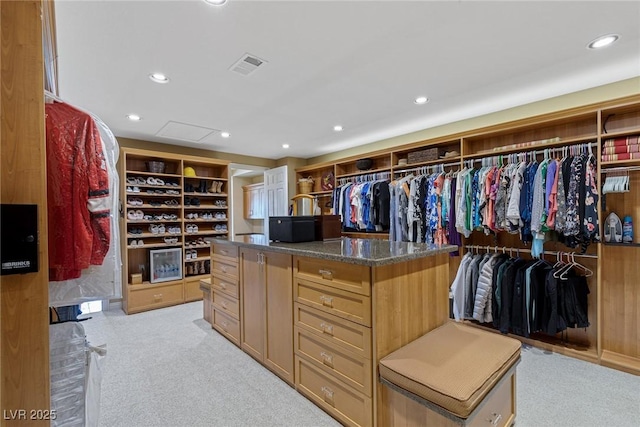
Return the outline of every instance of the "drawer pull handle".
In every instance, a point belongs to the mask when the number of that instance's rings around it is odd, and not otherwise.
[[[330,280],[334,279],[333,278],[333,272],[330,270],[324,269],[320,269],[319,272],[323,279]]]
[[[160,300],[162,299],[162,295],[164,294],[159,293],[161,294],[155,294],[154,297],[155,300]]]
[[[222,320],[221,325],[225,332],[229,331],[228,330],[228,322],[224,321],[223,322]]]
[[[320,326],[324,334],[325,333],[333,336],[333,332],[334,326],[323,322],[323,323],[320,324]]]
[[[333,297],[322,295],[320,298],[322,305],[332,308],[333,306]]]
[[[486,420],[492,424],[490,425],[498,425],[498,423],[501,419],[502,418],[502,414],[493,413],[492,416],[493,417]]]
[[[226,283],[222,282],[220,282],[220,285],[222,289],[227,289],[227,287]]]
[[[227,303],[224,301],[222,301],[221,304],[222,308],[226,310],[227,310]]]
[[[227,272],[227,268],[225,266],[221,266],[221,271],[226,273]]]
[[[323,351],[323,352],[320,353],[320,355],[324,364],[329,366],[332,367],[333,367],[333,355],[327,353]]]
[[[325,386],[324,385],[321,389],[324,395],[324,398],[325,402],[333,404],[333,397],[334,393],[329,387]]]
[[[223,255],[227,255],[228,253],[228,251],[226,250],[222,250],[220,251]]]

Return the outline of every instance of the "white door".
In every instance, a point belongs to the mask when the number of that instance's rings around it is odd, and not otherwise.
[[[264,172],[264,178],[265,216],[264,233],[267,238],[269,237],[269,217],[276,216],[284,216],[288,215],[289,202],[288,197],[288,171],[287,166],[283,166],[271,169]]]

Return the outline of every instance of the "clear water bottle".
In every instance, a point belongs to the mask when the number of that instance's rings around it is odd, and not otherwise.
[[[626,216],[624,217],[623,226],[623,235],[622,239],[623,243],[633,243],[634,239],[633,226],[633,224],[631,216]]]

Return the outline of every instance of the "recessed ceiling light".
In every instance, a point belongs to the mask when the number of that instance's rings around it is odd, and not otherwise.
[[[216,6],[220,6],[226,3],[228,1],[226,0],[203,0],[207,3]]]
[[[590,42],[587,46],[587,48],[592,49],[597,49],[605,47],[610,45],[618,40],[619,36],[615,34],[608,34],[610,35],[605,35],[597,38]]]
[[[343,130],[343,126],[339,125],[337,125],[333,127],[333,130],[337,132],[339,132]]]
[[[420,104],[424,104],[428,102],[429,102],[429,98],[424,96],[419,96],[421,97],[417,97],[414,101],[414,103],[420,105]]]
[[[230,137],[230,133],[228,132],[221,132],[220,136],[224,138],[228,138]]]
[[[126,116],[129,120],[134,121],[140,121],[141,119],[142,118],[138,115],[134,114],[130,114]]]
[[[162,84],[167,83],[169,82],[169,78],[165,75],[161,73],[153,73],[149,75],[149,78],[153,81],[157,83],[161,83]]]
[[[287,149],[291,146],[288,144],[282,144],[282,148]]]

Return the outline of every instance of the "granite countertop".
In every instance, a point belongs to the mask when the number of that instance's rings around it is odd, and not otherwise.
[[[347,263],[371,266],[379,266],[402,262],[455,251],[459,247],[452,245],[444,245],[440,246],[408,242],[393,242],[388,240],[374,239],[359,239],[343,237],[335,240],[294,243],[271,242],[266,239],[264,235],[241,235],[229,240],[220,240],[221,243],[231,244],[242,247],[247,247],[291,254],[338,261]]]

